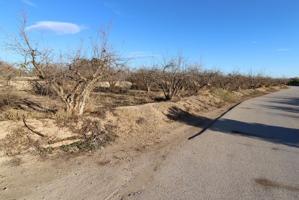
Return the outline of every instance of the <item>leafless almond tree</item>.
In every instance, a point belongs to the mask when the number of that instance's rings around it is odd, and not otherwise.
[[[0,62],[0,77],[4,78],[6,81],[6,85],[9,85],[11,80],[12,78],[13,80],[13,77],[17,76],[18,72],[18,70],[11,65],[5,62],[1,61]]]
[[[166,100],[170,100],[175,96],[179,95],[179,94],[182,90],[186,80],[186,76],[185,69],[186,67],[184,61],[182,57],[178,57],[172,59],[162,66],[162,70],[157,77],[156,81],[158,85],[161,89],[162,90]]]
[[[92,59],[83,58],[79,53],[74,57],[70,63],[55,64],[50,56],[50,51],[46,50],[42,50],[37,47],[39,46],[32,42],[26,30],[26,18],[24,18],[22,25],[20,28],[19,37],[16,44],[15,43],[14,48],[24,59],[23,66],[29,70],[33,71],[38,78],[48,84],[53,92],[55,93],[64,104],[64,108],[67,113],[71,115],[82,115],[91,92],[92,92],[95,87],[97,82],[108,77],[109,69],[117,64],[118,60],[114,54],[110,52],[108,48],[106,35],[103,32],[102,43],[99,45],[94,45]]]
[[[139,86],[140,87],[139,89],[145,90],[149,93],[151,92],[152,88],[155,84],[156,83],[155,79],[157,78],[158,70],[154,68],[149,68],[144,66],[138,69],[138,70],[131,73],[130,82],[131,80],[134,84]]]

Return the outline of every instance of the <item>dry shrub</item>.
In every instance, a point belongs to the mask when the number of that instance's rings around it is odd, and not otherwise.
[[[73,143],[68,145],[65,145],[61,146],[61,149],[66,152],[79,152],[92,151],[100,148],[112,142],[116,139],[117,135],[115,134],[114,129],[115,127],[111,125],[107,125],[103,126],[101,124],[98,120],[85,119],[80,129],[77,130],[82,137],[82,140]]]
[[[226,102],[234,102],[236,101],[236,97],[234,96],[232,92],[219,88],[216,88],[212,90],[212,93],[223,101]]]

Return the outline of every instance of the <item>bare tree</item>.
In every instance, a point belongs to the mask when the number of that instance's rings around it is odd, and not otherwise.
[[[207,76],[203,76],[203,72],[201,70],[201,66],[197,64],[192,64],[194,65],[189,66],[187,70],[186,71],[186,77],[187,75],[186,82],[186,89],[190,95],[194,95],[198,94],[198,92],[208,84],[208,83],[209,82],[204,79],[208,77]]]
[[[13,77],[17,76],[18,72],[18,70],[11,65],[5,62],[0,61],[0,77],[4,78],[6,80],[6,84],[9,85],[10,85],[11,78],[12,80],[13,78]]]
[[[138,89],[146,90],[149,94],[151,92],[152,88],[155,84],[156,83],[155,79],[157,74],[157,70],[153,68],[148,68],[143,66],[139,69],[131,74],[130,81],[138,87]]]
[[[110,66],[108,69],[108,75],[106,79],[108,81],[110,88],[111,92],[112,91],[116,89],[117,84],[121,85],[121,81],[125,81],[128,74],[128,69],[122,64],[118,64],[116,65]]]
[[[185,65],[185,64],[182,57],[179,57],[172,59],[162,66],[162,70],[157,77],[156,81],[158,85],[162,90],[166,100],[170,100],[175,96],[179,95],[179,94],[182,90],[186,80]]]
[[[51,59],[49,50],[40,50],[30,39],[27,31],[26,30],[26,18],[24,18],[19,34],[19,39],[14,47],[17,52],[23,56],[24,60],[23,66],[27,69],[33,71],[38,78],[50,86],[51,90],[55,93],[64,104],[64,108],[67,113],[71,115],[82,115],[89,97],[97,82],[102,79],[106,78],[108,75],[109,68],[116,65],[118,60],[115,55],[110,52],[108,48],[106,35],[103,32],[102,43],[99,45],[94,45],[93,50],[93,55],[91,59],[83,58],[79,53],[74,57],[70,63],[66,64],[62,63],[58,64],[53,64],[53,60]]]

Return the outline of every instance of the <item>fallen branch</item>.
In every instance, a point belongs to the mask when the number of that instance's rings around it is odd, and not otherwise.
[[[82,137],[78,136],[71,136],[69,137],[55,140],[51,140],[47,143],[50,144],[55,144],[56,143],[65,141],[74,140],[82,139]]]
[[[36,134],[41,137],[45,137],[45,135],[37,131],[36,131],[26,123],[25,117],[23,115],[23,122],[25,127],[35,134]]]

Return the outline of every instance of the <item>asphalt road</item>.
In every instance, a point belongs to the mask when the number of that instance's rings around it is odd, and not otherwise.
[[[220,119],[209,129],[200,135],[186,142],[174,152],[167,157],[163,164],[155,174],[153,180],[145,184],[139,192],[129,198],[131,199],[145,199],[150,200],[159,199],[163,200],[168,199],[197,199],[222,199],[235,200],[246,199],[283,199],[287,200],[294,199],[299,200],[299,88],[292,87],[292,88],[249,100],[244,102],[229,112]]]

